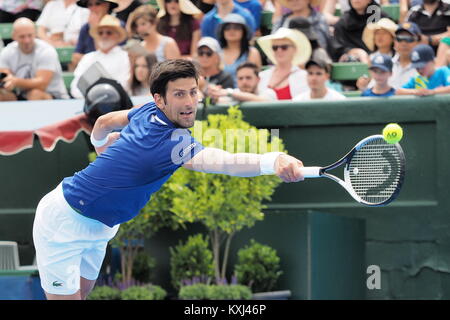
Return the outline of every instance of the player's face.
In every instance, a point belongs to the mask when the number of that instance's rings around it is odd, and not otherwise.
[[[179,127],[182,128],[189,128],[193,126],[195,121],[198,99],[198,82],[193,78],[180,78],[174,81],[169,81],[167,85],[167,89],[165,98],[156,93],[154,97],[156,105],[162,110],[169,120]]]

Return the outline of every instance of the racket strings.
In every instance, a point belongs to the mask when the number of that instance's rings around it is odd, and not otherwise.
[[[403,154],[397,149],[396,145],[386,143],[383,138],[378,138],[369,142],[356,151],[348,165],[347,169],[349,174],[350,183],[357,196],[363,200],[371,204],[383,203],[392,197],[397,191],[402,180],[403,164]]]

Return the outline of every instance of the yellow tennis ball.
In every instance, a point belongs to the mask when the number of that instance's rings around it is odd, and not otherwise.
[[[403,129],[396,123],[391,123],[387,125],[386,125],[382,132],[384,137],[385,141],[391,144],[394,144],[398,142],[402,139],[403,135]]]

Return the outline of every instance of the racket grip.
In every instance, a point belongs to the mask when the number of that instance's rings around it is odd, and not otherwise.
[[[305,178],[317,178],[321,176],[320,172],[321,168],[322,167],[303,167],[299,169],[304,177]]]

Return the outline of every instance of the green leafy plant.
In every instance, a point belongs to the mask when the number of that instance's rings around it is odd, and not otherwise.
[[[275,189],[281,181],[278,177],[268,175],[249,178],[234,177],[220,174],[210,174],[192,171],[182,168],[175,173],[173,183],[169,185],[176,196],[173,199],[171,210],[185,222],[200,222],[208,228],[214,259],[214,272],[217,284],[225,278],[228,258],[231,241],[235,233],[246,227],[252,227],[257,220],[262,220],[264,215],[262,211],[265,207],[262,203],[263,200],[269,200]],[[247,152],[262,153],[275,150],[283,151],[283,146],[280,139],[274,137],[268,142],[269,132],[265,130],[259,130],[242,120],[242,112],[236,107],[229,107],[227,115],[209,115],[207,121],[196,122],[193,129],[193,136],[205,146],[224,148],[233,153],[238,152]],[[247,139],[253,142],[247,143]]]
[[[155,267],[156,263],[155,259],[153,258],[145,252],[142,251],[137,254],[133,263],[133,267],[132,274],[133,278],[138,281],[144,283],[150,283],[152,279],[152,272]]]
[[[237,277],[238,283],[247,285],[251,288],[253,292],[259,292],[270,291],[275,286],[278,279],[282,272],[280,269],[280,259],[277,254],[276,250],[266,245],[261,244],[252,239],[249,245],[243,248],[238,251],[238,260],[235,266],[235,273]]]
[[[182,287],[179,292],[179,298],[185,300],[247,300],[251,299],[252,295],[251,290],[247,286],[239,285],[208,285],[201,283],[195,284]]]
[[[132,286],[126,289],[121,292],[121,296],[122,300],[163,300],[167,294],[166,291],[159,286],[155,285],[148,285],[146,286]]]
[[[87,297],[88,300],[120,300],[121,298],[121,293],[119,289],[110,287],[111,286],[96,286]]]
[[[209,282],[209,279],[214,276],[213,259],[212,253],[209,248],[209,244],[207,238],[204,239],[202,234],[197,234],[188,238],[185,244],[180,241],[176,247],[170,249],[171,259],[170,257],[171,277],[173,286],[178,289],[183,285],[183,280],[191,280],[195,278],[204,278],[204,282]]]

